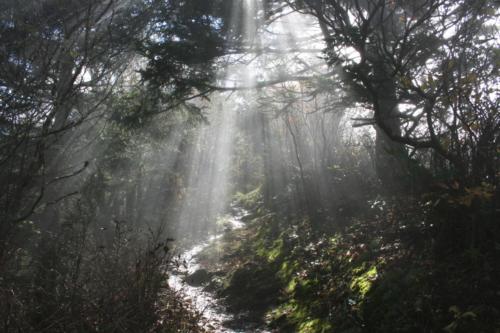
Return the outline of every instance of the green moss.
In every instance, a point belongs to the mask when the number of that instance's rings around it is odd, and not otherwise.
[[[291,306],[291,310],[292,310],[289,316],[292,320],[291,321],[297,323],[295,324],[299,325],[307,320],[309,316],[309,313],[304,305],[298,303],[293,299],[292,298]]]
[[[269,262],[273,262],[281,255],[283,248],[283,239],[280,238],[274,241],[272,246],[269,250],[267,254],[267,259]]]
[[[301,333],[324,333],[329,332],[332,328],[330,323],[327,323],[321,320],[316,318],[317,319],[313,319],[307,320],[302,323],[298,326],[298,332]]]
[[[283,279],[287,280],[292,274],[293,270],[293,264],[289,261],[283,261],[278,272],[278,276]]]
[[[251,209],[257,207],[258,205],[262,200],[262,194],[261,187],[263,186],[258,186],[257,188],[249,192],[245,193],[243,193],[239,192],[235,194],[234,198],[237,203],[247,209]]]
[[[350,287],[353,291],[359,292],[360,296],[363,297],[368,293],[371,287],[373,282],[376,278],[378,274],[376,265],[373,265],[367,270],[362,273],[358,276],[352,279]],[[352,271],[356,274],[361,272],[364,268],[357,268]]]
[[[257,255],[270,263],[277,261],[278,257],[283,257],[284,247],[284,242],[281,235],[278,237],[274,231],[275,227],[274,215],[268,214],[263,217],[255,218],[250,226],[257,225],[257,231],[251,240],[252,248]]]
[[[278,320],[281,318],[286,317],[287,322],[295,327],[294,331],[300,333],[322,333],[331,332],[332,327],[330,323],[320,318],[318,318],[312,314],[308,306],[299,302],[295,299],[290,299],[287,303],[283,304],[269,312],[266,316],[272,320]]]
[[[289,282],[284,290],[288,293],[293,293],[297,287],[298,281],[296,277],[293,277]]]
[[[266,257],[267,255],[268,250],[266,244],[266,243],[263,239],[259,239],[254,242],[255,253],[260,257]]]
[[[270,263],[275,262],[282,253],[283,249],[283,240],[279,239],[275,240],[270,247],[269,247],[264,239],[260,239],[255,242],[255,248],[257,255],[265,259]]]

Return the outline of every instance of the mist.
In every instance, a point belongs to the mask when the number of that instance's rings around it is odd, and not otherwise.
[[[0,315],[3,332],[302,332],[496,332],[500,326],[497,282],[499,277],[498,225],[500,117],[498,111],[498,6],[491,1],[470,2],[420,1],[413,3],[356,0],[352,2],[238,0],[142,1],[4,1],[0,1]]]

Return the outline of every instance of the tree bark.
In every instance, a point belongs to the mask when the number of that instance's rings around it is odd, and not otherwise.
[[[396,142],[389,137],[386,130],[389,130],[392,135],[401,136],[400,120],[398,117],[398,103],[396,93],[396,86],[392,77],[390,77],[383,63],[379,63],[375,68],[375,87],[376,95],[372,97],[377,100],[374,112],[377,112],[376,118],[379,125],[375,125],[376,132],[375,149],[375,162],[377,174],[383,185],[390,190],[401,189],[408,174],[408,155],[405,147],[402,143]],[[385,129],[380,128],[381,124]]]

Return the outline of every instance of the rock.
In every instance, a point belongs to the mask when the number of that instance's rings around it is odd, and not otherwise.
[[[228,306],[235,311],[250,310],[255,313],[262,314],[266,308],[275,303],[280,292],[281,288],[281,283],[275,276],[275,272],[265,267],[262,267],[254,263],[248,263],[234,271],[227,287],[221,293],[226,299]]]
[[[185,281],[190,285],[193,286],[201,286],[208,283],[211,280],[212,274],[205,269],[199,269],[187,277]]]
[[[223,287],[223,283],[221,279],[215,276],[214,276],[203,289],[205,291],[215,293],[219,292]]]

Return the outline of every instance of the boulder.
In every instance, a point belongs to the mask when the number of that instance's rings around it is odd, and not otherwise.
[[[193,273],[186,277],[186,283],[187,283],[192,286],[201,286],[206,284],[210,282],[212,275],[212,274],[205,269],[198,269]]]

